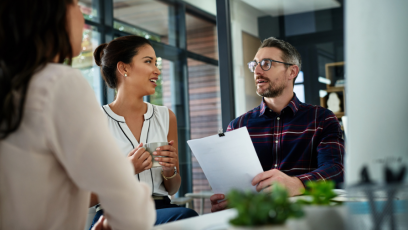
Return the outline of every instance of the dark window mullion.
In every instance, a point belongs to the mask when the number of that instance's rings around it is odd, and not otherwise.
[[[222,90],[220,91],[221,101],[222,128],[226,131],[229,122],[235,119],[234,87],[233,74],[232,46],[231,33],[230,3],[229,0],[216,0],[217,14],[217,29],[218,43],[219,65],[220,87]]]
[[[207,64],[209,64],[213,65],[218,66],[218,60],[207,57],[200,54],[195,53],[190,51],[187,51],[187,57],[190,58],[203,62]]]

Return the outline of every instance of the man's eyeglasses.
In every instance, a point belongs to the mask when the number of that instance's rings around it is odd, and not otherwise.
[[[295,65],[293,64],[287,63],[274,60],[270,59],[264,59],[259,62],[255,61],[255,60],[248,63],[248,67],[251,72],[254,72],[256,67],[259,63],[261,64],[260,66],[262,70],[267,71],[271,68],[273,62],[281,63],[287,65]]]

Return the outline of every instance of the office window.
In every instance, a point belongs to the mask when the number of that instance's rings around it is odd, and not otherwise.
[[[99,14],[99,9],[98,11],[99,5],[97,0],[79,0],[79,2],[78,3],[85,19],[88,20],[98,22],[100,21]]]
[[[83,33],[82,50],[79,56],[75,57],[72,62],[72,67],[80,70],[91,86],[95,93],[97,99],[100,104],[102,103],[102,81],[100,72],[100,68],[95,64],[93,56],[93,51],[99,46],[100,42],[100,34],[95,27],[89,25],[85,25],[84,28]]]
[[[114,28],[124,32],[145,37],[149,39],[167,44],[169,44],[169,36],[171,40],[174,29],[174,20],[169,20],[170,13],[172,8],[167,4],[157,1],[124,0],[113,0],[114,6],[113,12],[114,16]]]
[[[219,80],[219,74],[218,67],[211,65],[192,59],[188,59],[189,92],[190,106],[190,121],[191,139],[195,139],[205,137],[216,134],[221,125],[221,106]],[[211,188],[196,158],[192,154],[193,192],[207,191],[211,191]],[[207,199],[204,204],[204,213],[209,213],[211,209],[210,201]],[[195,210],[198,212],[201,206],[200,201],[196,199],[194,205]]]
[[[186,19],[187,41],[187,50],[211,58],[218,60],[218,52],[217,31],[215,24],[200,18],[189,13],[186,13]]]
[[[200,170],[196,166],[197,162],[192,158],[191,152],[186,142],[191,139],[215,134],[221,125],[218,67],[218,53],[215,17],[198,6],[194,7],[183,1],[161,0],[114,0],[110,1],[92,0],[79,0],[86,24],[84,31],[83,53],[73,60],[73,67],[81,70],[84,76],[93,88],[100,103],[109,103],[113,101],[115,92],[105,86],[101,77],[99,67],[95,65],[92,54],[95,49],[99,44],[109,42],[115,38],[132,34],[142,36],[150,40],[158,58],[158,65],[161,71],[155,94],[145,97],[146,101],[154,104],[167,106],[176,114],[178,121],[180,173],[183,179],[180,189],[176,196],[184,196],[185,193],[194,191],[211,190],[201,170],[201,174],[192,174]],[[200,206],[197,199],[195,209],[200,211]],[[209,212],[210,203],[206,203],[205,211]],[[183,45],[182,41],[186,41],[188,48]],[[215,0],[211,1],[215,8]],[[197,183],[193,183],[193,176]],[[101,18],[106,20],[102,23]]]
[[[305,97],[304,84],[304,76],[303,71],[300,71],[298,75],[298,76],[295,81],[294,90],[293,90],[296,95],[300,101],[304,103],[305,101]]]
[[[163,105],[171,109],[172,103],[171,105],[171,100],[172,94],[176,93],[172,91],[171,86],[171,82],[173,71],[172,73],[172,68],[174,64],[172,61],[167,60],[160,57],[157,57],[157,65],[161,72],[161,73],[157,82],[156,83],[157,85],[155,94],[151,95],[150,98],[150,103],[157,105]]]

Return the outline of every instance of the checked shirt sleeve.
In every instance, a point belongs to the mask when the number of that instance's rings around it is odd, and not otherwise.
[[[306,181],[326,180],[333,180],[337,184],[342,183],[344,175],[344,166],[343,166],[345,150],[344,147],[344,141],[342,138],[342,132],[338,121],[334,114],[330,111],[328,111],[328,115],[325,119],[323,127],[322,137],[319,142],[317,148],[317,162],[318,168],[315,170],[308,173],[303,174],[296,176],[301,180],[304,185]]]
[[[227,132],[234,130],[233,126],[233,122],[230,122],[230,123],[227,128],[227,129],[226,133]]]
[[[237,123],[238,123],[238,121],[242,118],[240,117],[239,117],[235,119],[230,122],[227,128],[227,131],[225,132],[228,132],[238,128],[240,128]]]

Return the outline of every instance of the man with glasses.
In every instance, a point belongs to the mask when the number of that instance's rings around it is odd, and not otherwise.
[[[254,77],[257,94],[264,98],[259,106],[235,119],[229,125],[227,131],[234,130],[246,126],[248,130],[264,172],[259,174],[252,180],[252,184],[256,186],[257,191],[270,192],[272,184],[278,182],[287,188],[290,196],[300,195],[305,182],[316,180],[333,180],[337,184],[343,182],[343,161],[345,152],[341,129],[338,120],[331,111],[321,107],[300,102],[293,91],[295,80],[301,68],[301,57],[297,50],[287,42],[271,37],[263,41],[253,61],[248,63],[249,70],[254,73]],[[223,194],[215,194],[210,198],[212,206],[212,212],[226,209],[227,203]]]

